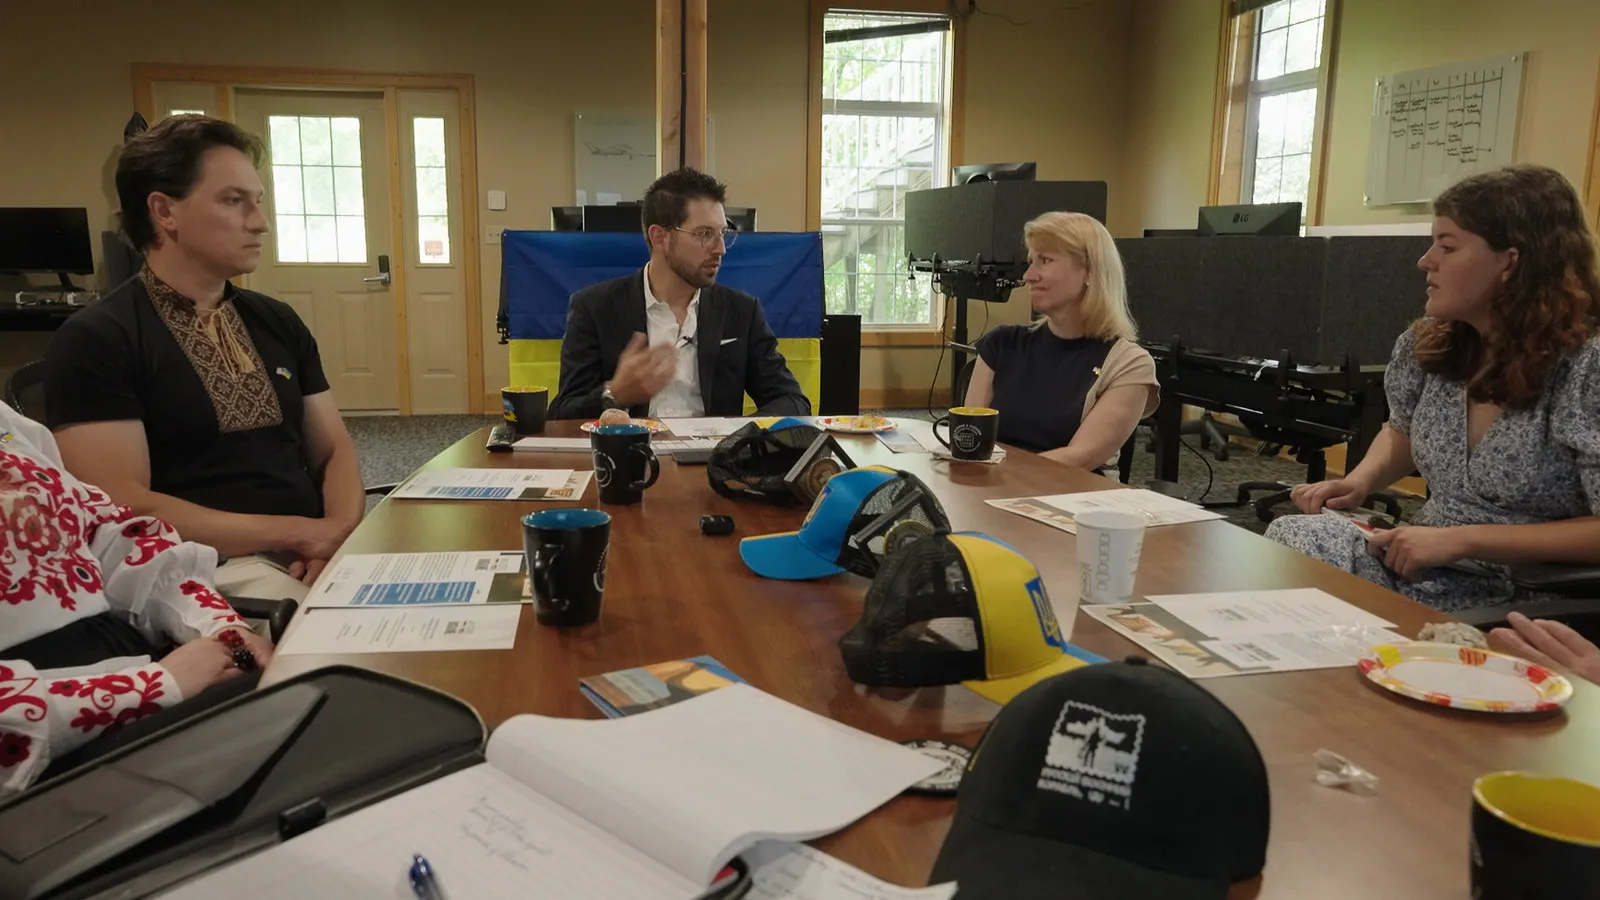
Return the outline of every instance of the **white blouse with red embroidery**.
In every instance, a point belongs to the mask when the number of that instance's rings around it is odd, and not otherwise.
[[[0,403],[0,590],[0,795],[24,789],[56,758],[95,737],[184,699],[171,674],[158,662],[67,678],[52,678],[23,661],[7,659],[6,649],[90,616],[111,610],[156,642],[184,642],[213,634],[242,621],[211,584],[217,554],[209,547],[182,542],[172,527],[155,518],[138,516],[67,473],[50,431]]]

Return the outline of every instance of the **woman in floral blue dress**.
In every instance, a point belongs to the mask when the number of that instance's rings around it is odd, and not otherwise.
[[[1384,381],[1391,418],[1356,468],[1342,478],[1297,487],[1291,496],[1305,515],[1280,517],[1269,528],[1266,536],[1445,611],[1502,603],[1516,592],[1506,572],[1510,564],[1538,562],[1600,563],[1600,284],[1593,236],[1577,193],[1561,174],[1544,166],[1516,165],[1466,178],[1434,200],[1433,244],[1417,264],[1427,275],[1427,315],[1399,337]],[[1426,479],[1431,496],[1410,523],[1369,538],[1345,517],[1317,512],[1360,508],[1368,495],[1417,470]]]

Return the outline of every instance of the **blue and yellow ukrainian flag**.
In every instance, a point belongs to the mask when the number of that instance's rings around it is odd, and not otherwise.
[[[639,234],[505,231],[502,236],[502,291],[509,319],[511,384],[546,386],[554,393],[559,383],[560,349],[571,294],[585,287],[639,270],[648,260],[648,247]],[[820,338],[823,302],[821,234],[756,232],[741,235],[725,257],[718,282],[758,297],[768,322],[779,340],[779,348],[814,409],[818,407],[820,390]],[[754,410],[754,403],[746,397],[746,413]]]

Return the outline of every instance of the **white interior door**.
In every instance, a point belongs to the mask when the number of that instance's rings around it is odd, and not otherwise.
[[[383,94],[368,92],[239,89],[235,101],[236,121],[268,142],[270,158],[263,171],[267,212],[272,230],[260,267],[248,278],[248,286],[292,305],[318,340],[324,371],[341,409],[352,411],[393,411],[399,408],[400,371],[397,347],[395,298],[386,271],[398,263],[392,228],[388,148]]]

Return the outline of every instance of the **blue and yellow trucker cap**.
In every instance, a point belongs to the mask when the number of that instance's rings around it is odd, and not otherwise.
[[[1071,653],[1037,568],[1018,551],[994,537],[974,532],[929,534],[897,549],[883,564],[866,596],[862,620],[838,642],[851,679],[866,685],[904,687],[961,684],[1002,705],[1036,682],[1088,663]]]
[[[875,466],[846,470],[827,480],[798,531],[742,539],[739,553],[748,566],[759,575],[775,579],[802,580],[835,575],[847,571],[872,578],[884,557],[905,540],[949,529],[949,521],[933,492],[919,479],[908,473]]]

